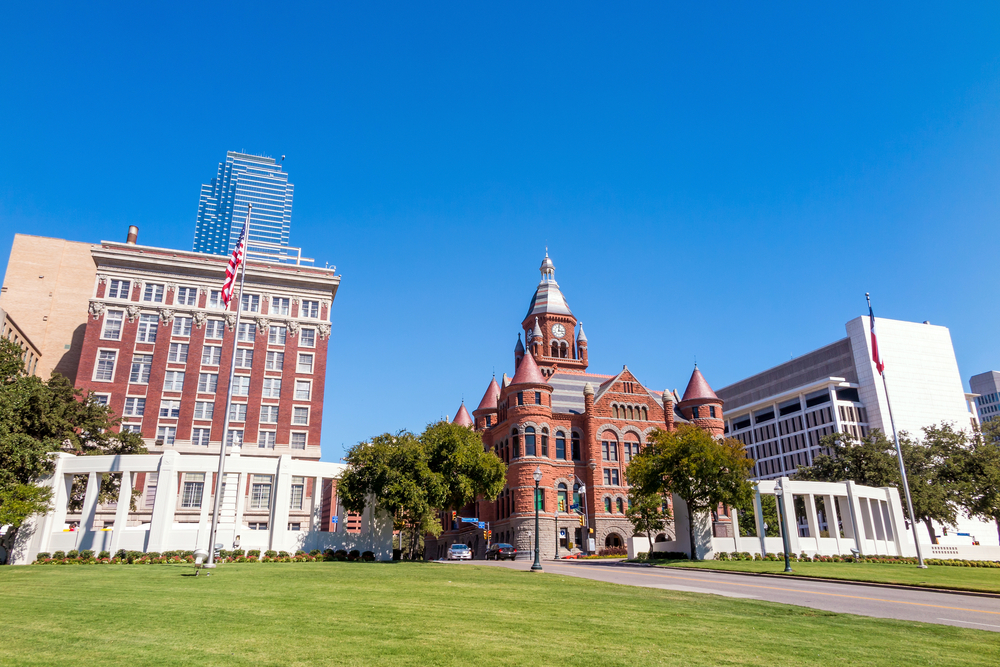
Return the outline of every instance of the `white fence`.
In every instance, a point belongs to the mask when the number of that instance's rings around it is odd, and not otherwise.
[[[876,488],[860,486],[851,481],[830,483],[824,482],[795,481],[782,477],[783,494],[779,500],[788,528],[789,552],[794,554],[821,555],[850,554],[854,548],[864,555],[916,556],[912,532],[907,529],[898,490],[893,487]],[[766,531],[763,525],[762,496],[775,496],[775,479],[755,483],[755,536],[740,536],[738,512],[732,509],[733,537],[713,537],[708,515],[695,517],[695,539],[698,557],[711,560],[717,552],[779,553],[785,551],[781,537],[765,537]],[[1000,560],[1000,547],[931,545],[921,544],[924,558],[954,558],[982,560]],[[653,551],[690,552],[687,530],[687,509],[683,501],[674,496],[676,539],[653,544]],[[644,536],[629,539],[629,557],[648,551],[648,541]]]
[[[52,511],[27,523],[19,533],[10,563],[32,563],[38,553],[87,549],[114,552],[120,549],[151,552],[208,548],[215,489],[211,481],[219,460],[213,456],[180,454],[170,451],[161,454],[114,456],[86,456],[58,455],[55,471],[49,482],[53,490]],[[273,458],[241,457],[237,451],[227,457],[223,500],[216,543],[227,549],[237,548],[283,551],[338,549],[372,551],[377,560],[392,560],[392,526],[389,518],[369,507],[360,518],[360,532],[347,532],[346,516],[333,493],[327,500],[328,513],[338,518],[322,529],[324,480],[336,480],[345,469],[344,465],[295,459],[287,455]],[[156,488],[147,487],[150,502],[142,509],[131,509],[133,481],[138,473],[157,474]],[[107,474],[121,473],[118,502],[99,507],[98,499],[101,480]],[[261,475],[268,481],[266,502],[255,496],[253,526],[247,520],[251,478],[256,481]],[[71,512],[68,508],[75,478],[88,477],[81,512]],[[199,497],[187,497],[182,504],[180,495],[186,474],[204,475]],[[293,477],[312,488],[311,500],[293,488]],[[99,514],[113,519],[98,523]]]

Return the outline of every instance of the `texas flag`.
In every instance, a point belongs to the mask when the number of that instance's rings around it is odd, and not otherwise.
[[[872,359],[880,375],[883,374],[884,368],[884,363],[881,361],[878,348],[875,325],[875,320],[872,308],[869,301],[870,320]]]
[[[252,211],[252,204],[250,204],[247,216],[236,246],[230,259],[226,271],[226,279],[222,289],[222,298],[225,307],[228,307],[231,300],[235,284],[235,279],[240,264],[244,261],[246,240],[250,218]]]

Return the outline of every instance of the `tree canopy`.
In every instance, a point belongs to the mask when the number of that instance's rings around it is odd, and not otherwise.
[[[427,533],[439,535],[442,527],[435,514],[439,511],[465,506],[479,495],[493,501],[503,488],[506,468],[502,461],[490,452],[485,451],[479,434],[465,427],[442,421],[428,426],[419,437],[407,431],[376,436],[351,448],[345,459],[349,466],[339,481],[338,490],[343,506],[350,511],[362,512],[373,497],[376,506],[394,516],[394,528],[411,532],[410,557],[415,555],[419,535]]]
[[[138,434],[115,432],[119,422],[108,408],[95,401],[93,396],[74,388],[67,378],[53,372],[48,382],[26,373],[20,348],[10,341],[0,338],[0,525],[10,526],[0,543],[6,557],[15,544],[18,531],[26,520],[33,515],[47,512],[51,505],[51,489],[37,485],[53,470],[52,453],[61,451],[81,455],[146,453],[144,443]],[[115,499],[120,478],[108,474],[103,480],[100,501]],[[70,504],[82,502],[82,493],[75,492]]]
[[[629,493],[628,508],[625,513],[626,517],[632,524],[636,534],[645,534],[649,543],[649,553],[653,550],[654,539],[651,534],[664,530],[671,515],[669,507],[663,495],[658,494],[638,495],[633,488]]]
[[[712,510],[722,504],[740,507],[748,505],[752,500],[753,487],[749,479],[754,462],[746,456],[743,443],[731,438],[715,438],[705,431],[692,425],[682,424],[673,431],[654,430],[647,439],[647,446],[630,464],[627,470],[628,482],[638,496],[672,493],[684,500],[688,509],[688,531],[692,560],[697,558],[694,536],[694,515]]]

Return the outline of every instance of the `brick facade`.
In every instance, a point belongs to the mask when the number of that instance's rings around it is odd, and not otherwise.
[[[512,543],[521,554],[534,546],[533,472],[538,469],[542,472],[539,540],[542,558],[553,558],[587,548],[587,538],[593,538],[595,550],[624,545],[634,531],[623,513],[627,506],[628,487],[625,474],[629,461],[645,446],[647,437],[656,429],[673,430],[678,423],[692,422],[716,435],[723,434],[722,401],[715,396],[696,368],[682,402],[675,392],[648,390],[626,366],[614,376],[588,373],[588,340],[566,303],[554,279],[554,268],[547,255],[541,267],[542,279],[521,326],[525,337],[515,345],[515,376],[498,383],[492,380],[478,408],[473,413],[474,428],[482,434],[483,445],[507,463],[507,484],[497,501],[478,500],[457,512],[461,516],[474,516],[490,524],[493,541]],[[448,545],[457,542],[467,543],[481,559],[487,546],[481,530],[469,524],[452,525],[450,512],[441,515],[445,530],[438,539],[426,537],[425,558],[443,558]]]

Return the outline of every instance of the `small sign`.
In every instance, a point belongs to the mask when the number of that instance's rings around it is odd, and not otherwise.
[[[566,537],[566,530],[565,528],[561,528],[559,531],[559,536],[561,539]]]
[[[580,509],[580,507],[579,503],[574,503],[570,505],[570,509],[576,511]]]
[[[589,538],[588,541],[588,551],[592,552],[596,551],[596,546],[595,539],[593,538]]]
[[[478,523],[478,518],[472,517],[462,517],[461,516],[460,521],[464,523]]]
[[[331,519],[331,523],[336,524],[338,523],[338,518],[337,516],[333,516]]]
[[[484,522],[479,522],[478,525],[479,529],[485,529],[486,527],[486,523]]]

